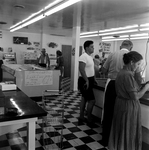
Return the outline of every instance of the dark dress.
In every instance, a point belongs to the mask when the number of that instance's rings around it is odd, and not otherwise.
[[[139,100],[135,100],[130,98],[130,92],[134,92],[134,93],[139,91],[139,87],[136,81],[135,81],[133,73],[131,71],[127,71],[123,69],[119,73],[116,79],[115,84],[117,96],[115,104],[114,111],[113,120],[111,130],[109,141],[109,149],[112,150],[141,150],[142,142],[142,136],[141,117],[141,111],[140,104]]]
[[[57,65],[55,69],[59,69],[61,74],[61,76],[63,76],[64,70],[64,60],[63,56],[59,56],[58,58],[57,56],[57,62],[56,60]]]

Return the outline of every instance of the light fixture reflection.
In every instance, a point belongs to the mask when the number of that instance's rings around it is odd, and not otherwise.
[[[10,100],[14,106],[16,109],[17,107],[18,113],[19,111],[19,116],[20,116],[24,115],[24,111],[23,113],[22,109],[20,109],[18,105],[16,103],[13,98],[10,98]]]

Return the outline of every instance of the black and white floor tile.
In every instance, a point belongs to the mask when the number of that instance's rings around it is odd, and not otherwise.
[[[65,105],[64,114],[63,135],[63,150],[107,150],[100,143],[101,138],[102,140],[102,127],[100,124],[98,119],[94,118],[94,122],[92,127],[88,127],[86,123],[79,123],[77,117],[78,119],[79,113],[79,105],[81,97],[81,96],[78,92],[74,92],[70,91],[65,96]],[[9,133],[0,137],[0,150],[27,150],[27,136],[26,127],[25,127],[12,132],[14,133]],[[45,143],[45,148],[48,150],[54,150],[58,149],[60,138],[60,131],[54,132],[54,129],[52,130],[47,127],[44,126],[44,131],[45,131],[44,135]],[[43,143],[43,141],[41,137],[42,135],[42,119],[39,119],[36,124],[36,150],[44,150]],[[58,101],[47,102],[48,105],[58,105]],[[146,148],[142,150],[148,150],[149,146],[144,143],[143,147],[147,147]],[[40,102],[37,103],[41,106],[43,104]]]

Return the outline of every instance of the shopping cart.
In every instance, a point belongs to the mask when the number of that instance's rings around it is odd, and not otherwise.
[[[42,118],[42,133],[43,145],[46,150],[48,149],[53,150],[59,150],[63,148],[63,129],[64,111],[64,94],[62,91],[54,90],[44,90],[42,96],[42,101],[43,109],[48,112],[47,116]],[[45,137],[47,136],[46,135],[47,133],[50,138]]]

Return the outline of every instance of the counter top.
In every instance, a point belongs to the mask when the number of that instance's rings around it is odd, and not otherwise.
[[[18,91],[11,91],[3,92],[4,96],[5,96],[4,98],[0,98],[0,104],[1,108],[2,106],[6,108],[17,108],[18,112],[18,115],[14,116],[13,115],[9,115],[3,114],[5,115],[0,115],[0,122],[7,121],[9,121],[23,119],[31,118],[45,116],[47,115],[47,112],[43,110],[39,105],[38,107],[38,104],[32,100],[26,95],[21,91],[17,90]]]
[[[94,88],[104,92],[105,88],[106,80],[108,79],[97,79],[98,83],[98,85],[94,85]],[[149,91],[147,91],[141,99],[140,97],[140,103],[145,105],[149,106]]]
[[[148,105],[149,107],[149,92],[148,90],[140,100],[140,104],[141,103],[145,105]]]

